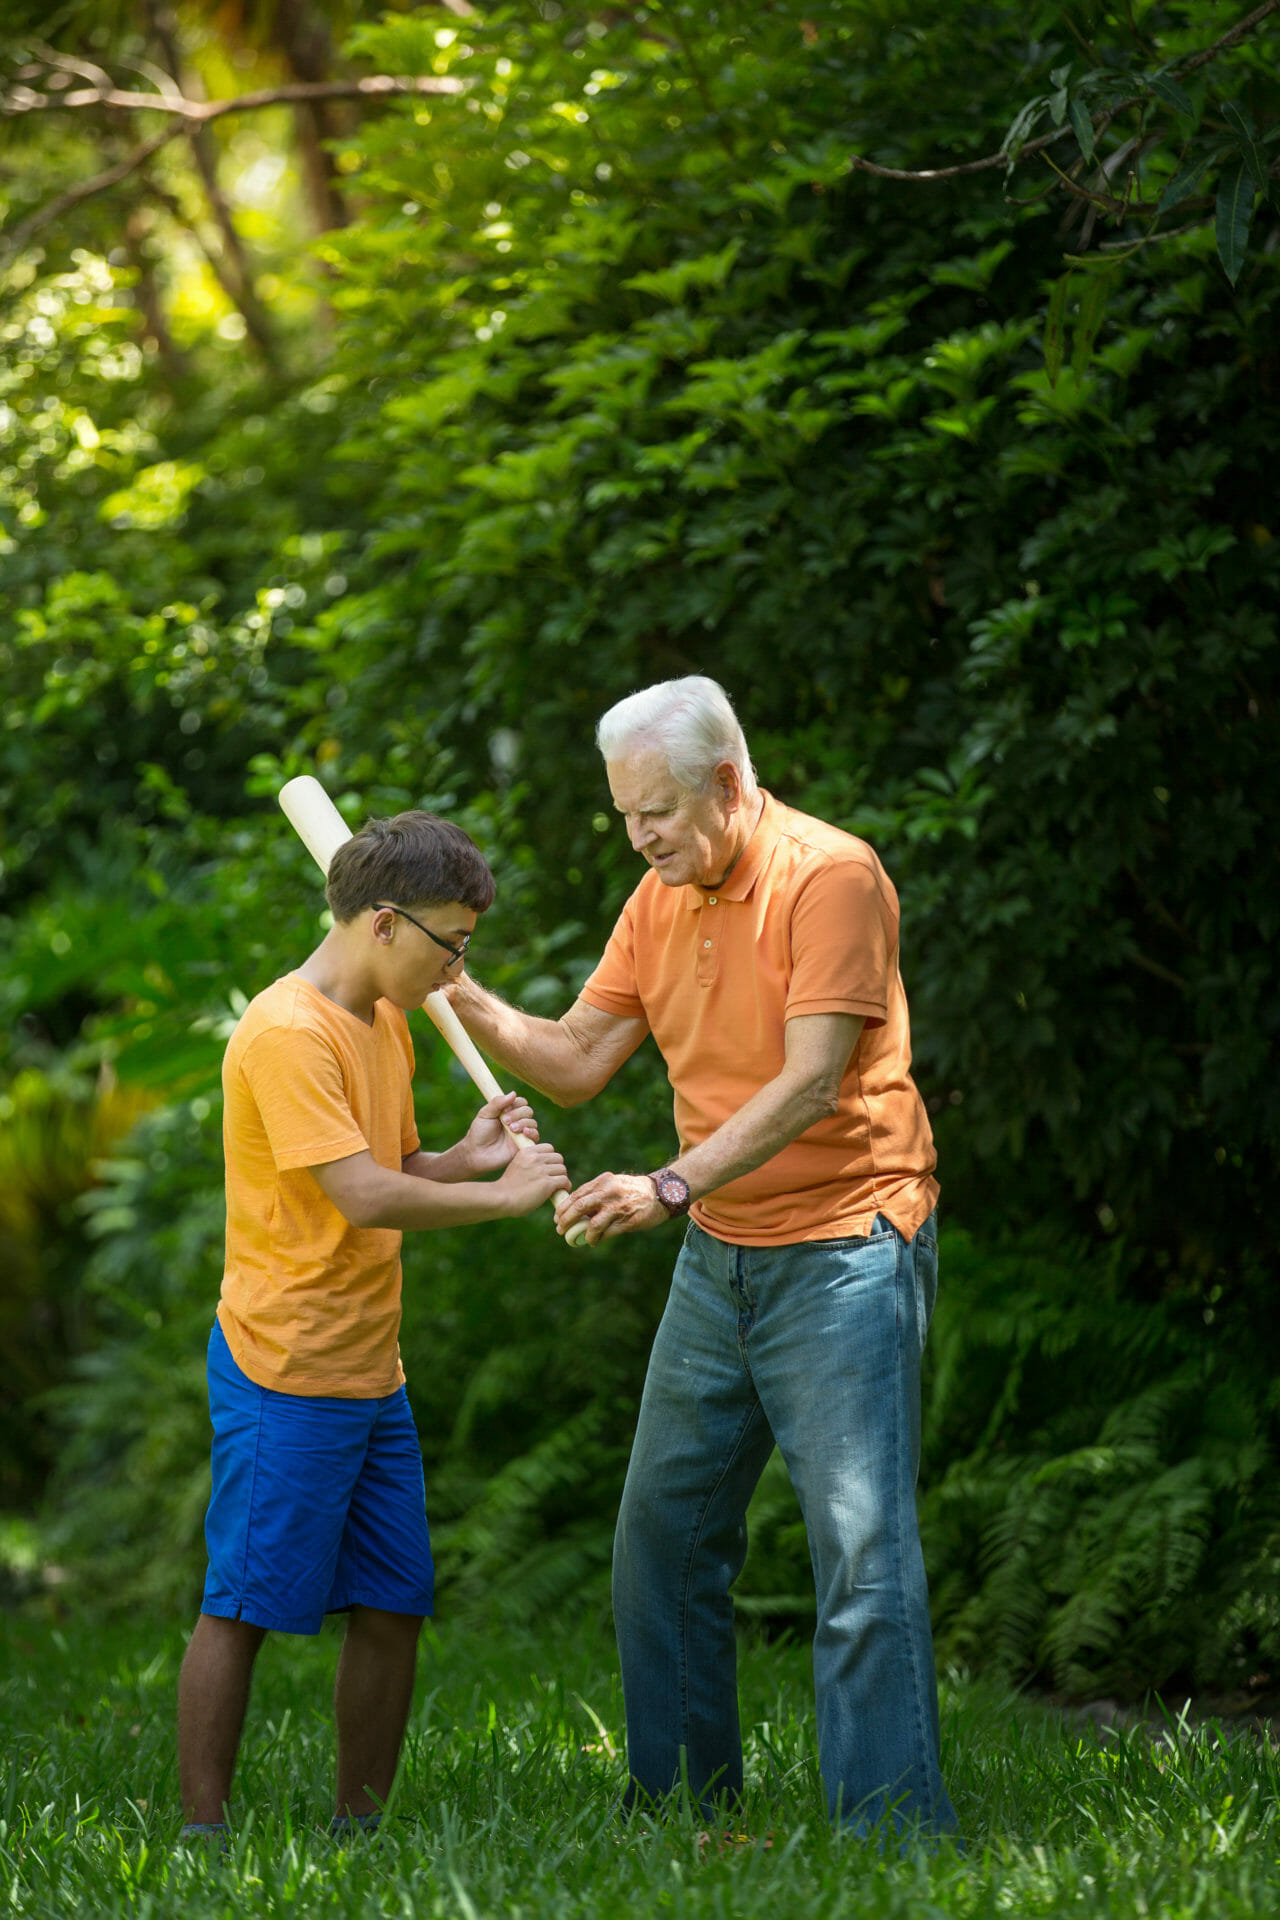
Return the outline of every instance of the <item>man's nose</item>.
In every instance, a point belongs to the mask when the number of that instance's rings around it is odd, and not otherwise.
[[[627,822],[627,826],[630,842],[634,850],[638,852],[651,842],[655,836],[652,828],[641,818],[636,818]]]

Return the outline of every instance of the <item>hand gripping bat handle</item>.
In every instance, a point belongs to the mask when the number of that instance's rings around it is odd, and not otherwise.
[[[325,875],[335,852],[352,835],[329,794],[313,776],[301,775],[287,782],[278,795],[280,807]],[[499,1083],[447,999],[434,992],[423,1002],[424,1010],[487,1101],[502,1093]],[[575,1248],[586,1244],[586,1222],[579,1222],[565,1238]],[[528,1151],[532,1144],[524,1134],[507,1129],[518,1151]],[[555,1209],[558,1213],[566,1200],[564,1194],[555,1195]]]

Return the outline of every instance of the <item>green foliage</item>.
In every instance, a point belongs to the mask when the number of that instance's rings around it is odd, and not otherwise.
[[[0,1273],[0,1345],[9,1358],[0,1390],[0,1498],[7,1508],[27,1502],[52,1462],[52,1444],[41,1398],[65,1373],[69,1360],[81,1350],[87,1334],[80,1283],[86,1245],[73,1213],[76,1200],[93,1181],[92,1166],[133,1124],[145,1103],[133,1092],[123,1092],[108,1078],[99,1087],[68,1071],[52,1076],[29,1070],[16,1076],[0,1097]]]
[[[992,1265],[949,1236],[927,1510],[944,1645],[1012,1672],[1145,1683],[1178,1667],[1222,1677],[1273,1640],[1270,1399],[1276,1091],[1276,634],[1280,549],[1272,506],[1278,273],[1258,171],[1271,151],[1274,79],[1248,51],[1207,108],[1177,62],[1230,25],[1216,4],[1143,16],[1160,49],[1132,64],[1153,129],[1201,115],[1176,156],[1163,136],[1142,177],[1168,213],[1243,167],[1225,231],[1244,264],[1229,284],[1204,221],[1113,264],[990,173],[920,187],[850,172],[850,150],[910,166],[993,150],[1008,124],[1009,73],[1053,73],[1043,112],[1095,171],[1109,159],[1092,115],[1133,81],[1057,42],[1065,20],[926,4],[907,33],[892,11],[848,0],[821,11],[783,5],[580,18],[514,5],[462,22],[412,12],[360,26],[351,56],[386,72],[459,78],[463,98],[391,100],[340,138],[353,219],[317,244],[332,323],[295,337],[294,371],[266,377],[191,323],[176,372],[148,320],[148,267],[87,226],[14,264],[5,287],[0,795],[2,1071],[107,1062],[169,1102],[93,1203],[102,1232],[81,1284],[96,1344],[59,1405],[71,1437],[54,1493],[72,1558],[101,1554],[118,1592],[188,1593],[198,1552],[199,1350],[218,1284],[217,1141],[189,1103],[213,1097],[220,1046],[244,1001],[308,950],[321,929],[315,876],[271,803],[289,773],[319,768],[348,817],[423,803],[458,817],[494,859],[500,895],[475,947],[481,977],[535,1011],[557,1013],[579,987],[637,870],[608,813],[591,728],[613,698],[662,675],[706,669],[726,681],[772,790],[873,840],[900,888],[918,1073],[938,1134],[947,1207]],[[599,1583],[634,1398],[671,1248],[657,1235],[579,1263],[535,1223],[410,1245],[405,1338],[442,1558],[459,1607],[544,1608]],[[591,1109],[548,1125],[578,1171],[651,1163],[671,1145],[658,1065],[642,1056]],[[795,1519],[772,1480],[762,1493],[757,1602],[796,1596],[806,1583]],[[471,1100],[428,1039],[418,1097],[432,1145],[460,1132]],[[1216,1638],[1195,1622],[1222,1565],[1236,1582]]]
[[[1273,1470],[1273,1393],[1265,1369],[1249,1363],[1241,1327],[1214,1314],[1133,1296],[1117,1283],[1124,1267],[1118,1259],[1064,1258],[1050,1243],[994,1253],[957,1234],[948,1237],[948,1285],[931,1337],[921,1511],[941,1657],[1077,1694],[1217,1683],[1242,1688],[1280,1654],[1274,1572],[1280,1525]]]
[[[1151,8],[1140,25],[1129,8],[1115,22],[1100,18],[1089,41],[1067,18],[1052,20],[1037,63],[1049,69],[1049,89],[1020,106],[999,147],[1011,169],[1029,149],[1042,152],[1061,189],[1076,199],[1066,221],[1088,209],[1083,227],[1086,245],[1100,213],[1126,231],[1126,241],[1108,243],[1113,249],[1134,248],[1168,236],[1161,218],[1175,207],[1204,214],[1212,209],[1218,254],[1226,277],[1235,286],[1244,261],[1256,201],[1273,199],[1274,144],[1280,137],[1274,55],[1275,27],[1255,14],[1221,32],[1213,8],[1192,9],[1185,21],[1166,8]],[[1071,165],[1061,147],[1055,161],[1053,130],[1068,131],[1074,135],[1079,158]],[[1202,183],[1217,182],[1216,195],[1189,198]],[[1070,56],[1064,65],[1051,65],[1064,51]]]
[[[100,1163],[98,1185],[80,1202],[88,1232],[97,1245],[84,1274],[82,1299],[95,1324],[96,1338],[76,1363],[71,1381],[49,1397],[64,1438],[49,1493],[53,1515],[47,1549],[92,1583],[110,1608],[163,1604],[197,1605],[203,1571],[203,1521],[209,1493],[209,1430],[204,1354],[221,1274],[225,1217],[215,1108],[199,1095],[194,1102],[157,1111],[139,1125],[128,1153]]]

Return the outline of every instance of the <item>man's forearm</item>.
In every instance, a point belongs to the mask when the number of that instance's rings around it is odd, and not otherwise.
[[[785,1073],[761,1089],[706,1140],[669,1162],[688,1184],[692,1200],[702,1199],[765,1163],[832,1109],[829,1093],[794,1073]],[[588,1222],[588,1244],[595,1245],[602,1238],[661,1225],[668,1216],[645,1175],[609,1173],[597,1176],[572,1195],[561,1217],[567,1230],[580,1220]]]
[[[688,1184],[694,1200],[720,1189],[764,1164],[832,1110],[830,1100],[808,1083],[792,1083],[784,1076],[769,1082],[703,1142],[683,1153],[670,1163]]]
[[[599,1088],[590,1082],[581,1049],[561,1022],[531,1015],[503,1001],[466,975],[452,987],[449,997],[456,1013],[483,1053],[502,1068],[543,1093],[557,1105],[572,1106],[590,1097]]]

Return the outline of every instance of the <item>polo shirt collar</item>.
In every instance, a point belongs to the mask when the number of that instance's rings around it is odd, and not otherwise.
[[[713,889],[689,883],[684,889],[686,908],[699,910],[713,892],[717,900],[742,901],[749,897],[760,875],[767,865],[782,832],[785,810],[767,791],[760,789],[764,799],[764,807],[752,835],[733,870],[722,886]]]

